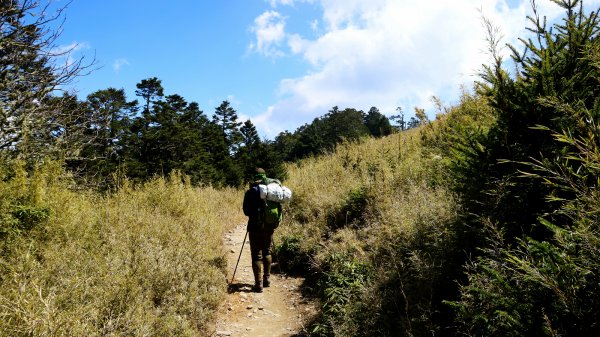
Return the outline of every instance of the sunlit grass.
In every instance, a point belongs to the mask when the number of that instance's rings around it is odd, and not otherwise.
[[[2,273],[0,295],[0,336],[44,335],[85,336],[118,335],[204,336],[224,295],[226,262],[223,256],[221,238],[224,230],[244,221],[240,211],[242,192],[234,189],[193,188],[175,174],[169,179],[158,178],[137,188],[126,185],[108,197],[84,191],[74,192],[67,188],[65,180],[55,179],[56,171],[36,173],[41,177],[28,179],[19,175],[2,183],[3,197],[27,202],[50,209],[50,218],[27,232],[11,236],[0,264]]]
[[[409,291],[423,293],[432,292],[433,283],[420,280],[439,276],[441,265],[432,260],[448,243],[452,235],[447,226],[456,215],[456,204],[452,195],[439,180],[443,164],[441,158],[422,152],[421,129],[414,129],[379,139],[367,138],[360,142],[341,145],[332,153],[288,166],[289,178],[285,183],[294,191],[294,198],[288,209],[288,221],[276,234],[276,242],[280,243],[281,259],[301,260],[283,263],[291,268],[307,269],[316,293],[322,298],[322,317],[314,327],[314,335],[343,336],[361,335],[367,326],[377,326],[384,312],[373,310],[403,299],[395,298],[397,294],[383,295],[380,290],[391,286],[401,292],[398,276],[408,273],[404,286]],[[419,319],[427,320],[428,306],[427,297],[416,297],[410,315],[421,316],[413,325],[417,328]],[[396,322],[401,320],[396,317],[389,317]]]

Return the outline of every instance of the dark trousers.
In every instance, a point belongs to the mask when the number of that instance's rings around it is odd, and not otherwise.
[[[273,231],[250,231],[249,234],[252,263],[252,268],[255,280],[255,284],[260,285],[261,279],[261,264],[264,268],[263,275],[263,280],[268,280],[270,275],[272,258],[271,253],[271,246]]]
[[[273,233],[272,229],[271,231],[250,231],[249,233],[250,245],[252,261],[259,261],[271,255],[271,244]]]

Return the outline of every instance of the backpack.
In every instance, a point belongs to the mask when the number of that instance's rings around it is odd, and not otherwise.
[[[273,230],[277,228],[282,218],[281,207],[281,203],[289,201],[291,198],[291,191],[286,187],[282,186],[279,180],[267,178],[264,184],[259,185],[260,196],[264,204],[261,215],[264,228]]]

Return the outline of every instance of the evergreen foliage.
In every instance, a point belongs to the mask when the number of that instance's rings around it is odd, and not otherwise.
[[[0,150],[9,151],[13,156],[20,155],[24,158],[36,159],[48,155],[56,155],[57,146],[49,136],[51,132],[55,132],[66,126],[57,123],[71,120],[64,115],[72,112],[62,110],[68,106],[69,100],[53,99],[51,95],[78,76],[85,73],[92,64],[83,64],[83,58],[61,62],[62,57],[69,58],[71,50],[56,53],[55,42],[59,35],[60,28],[54,31],[47,29],[48,24],[61,18],[63,8],[54,13],[49,12],[49,4],[32,0],[0,1]]]
[[[484,142],[485,154],[478,159],[477,166],[482,169],[475,176],[480,178],[475,184],[465,185],[464,195],[470,200],[479,200],[483,202],[472,205],[471,212],[482,217],[489,217],[507,230],[509,236],[530,235],[540,238],[547,234],[545,228],[535,225],[539,216],[554,211],[554,206],[545,202],[545,196],[551,192],[537,181],[519,178],[519,171],[523,168],[519,163],[531,159],[552,158],[564,155],[564,144],[554,141],[547,133],[534,128],[540,124],[555,130],[567,130],[577,136],[579,128],[572,115],[554,106],[542,103],[545,99],[555,98],[566,104],[578,104],[590,110],[600,94],[600,88],[597,83],[599,73],[590,60],[588,53],[592,46],[597,45],[599,32],[597,12],[584,13],[581,1],[556,1],[565,11],[565,18],[550,29],[538,15],[533,2],[534,16],[530,18],[532,37],[520,39],[524,45],[524,53],[519,53],[516,47],[511,47],[518,75],[513,79],[502,67],[502,59],[496,55],[494,65],[485,68],[481,90],[488,97],[497,119]]]
[[[380,137],[389,135],[392,133],[393,129],[388,118],[379,111],[376,107],[372,107],[367,114],[364,122],[370,133],[372,135],[376,137]]]
[[[373,106],[367,115],[362,111],[351,108],[347,108],[341,111],[336,105],[328,113],[321,117],[314,119],[311,123],[301,126],[293,133],[286,131],[279,134],[274,141],[276,149],[282,154],[284,160],[289,161],[296,160],[334,150],[337,145],[346,141],[358,141],[363,138],[369,136],[381,137],[391,134],[393,130],[388,118],[384,115],[380,113],[378,109]]]
[[[484,69],[480,90],[489,100],[495,120],[488,131],[478,133],[473,144],[468,145],[467,137],[453,145],[455,189],[463,199],[466,229],[471,235],[459,248],[479,257],[467,262],[467,278],[461,287],[461,300],[447,302],[456,310],[460,333],[468,335],[535,336],[577,336],[598,334],[598,276],[597,203],[597,130],[599,99],[598,35],[600,31],[598,11],[585,12],[581,1],[555,1],[566,11],[563,20],[549,28],[539,16],[533,2],[534,14],[530,19],[532,37],[521,39],[525,51],[521,53],[511,46],[513,60],[518,72],[513,79],[502,67],[502,59],[495,54],[495,63]],[[493,34],[490,38],[492,52],[497,51]],[[493,31],[488,21],[489,32]]]

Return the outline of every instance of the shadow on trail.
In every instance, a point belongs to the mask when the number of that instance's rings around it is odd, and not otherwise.
[[[235,293],[248,293],[253,292],[252,289],[253,284],[245,283],[229,283],[228,286],[227,292],[230,294]]]

